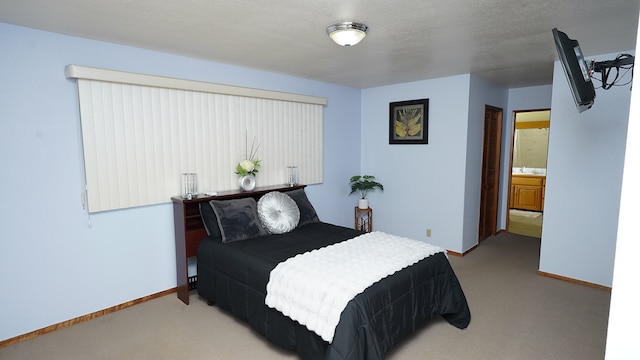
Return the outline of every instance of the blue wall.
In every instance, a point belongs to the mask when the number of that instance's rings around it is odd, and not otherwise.
[[[471,76],[469,114],[467,136],[466,176],[464,217],[464,221],[461,225],[464,232],[462,250],[465,251],[470,249],[478,243],[479,219],[481,194],[483,146],[484,134],[484,122],[485,106],[489,105],[503,110],[503,122],[506,115],[505,111],[508,103],[508,90],[477,76]],[[501,149],[502,153],[508,149]]]
[[[374,229],[413,238],[425,240],[453,251],[462,251],[462,226],[464,214],[465,165],[466,155],[470,75],[463,75],[366,89],[362,90],[362,173],[376,176],[385,187],[384,192],[374,192],[368,196],[373,210]],[[429,98],[429,145],[389,145],[389,102]],[[432,238],[426,238],[426,228],[432,229]]]
[[[374,193],[369,196],[371,206],[374,210],[375,229],[431,242],[456,252],[464,252],[477,244],[478,235],[484,106],[488,104],[505,109],[508,101],[508,90],[476,76],[468,74],[443,78],[364,89],[362,99],[362,173],[375,175],[385,186],[384,193]],[[389,102],[429,98],[429,145],[392,145],[388,144]],[[428,239],[425,232],[428,228],[432,230],[432,236]]]
[[[359,171],[360,147],[360,90],[351,88],[108,43],[44,32],[0,23],[0,167],[2,171],[0,178],[4,196],[0,209],[0,272],[4,295],[0,299],[0,341],[86,314],[175,287],[175,259],[172,206],[166,204],[93,214],[89,220],[81,204],[83,166],[76,83],[64,77],[64,66],[71,64],[320,96],[329,99],[324,111],[324,183],[308,187],[307,191],[322,220],[352,227],[353,215],[353,198],[348,197],[348,178]]]
[[[560,62],[555,62],[554,71],[549,140],[545,210],[543,225],[540,270],[546,272],[606,286],[612,285],[622,178],[631,94],[630,85],[614,87],[608,90],[597,89],[595,103],[592,108],[578,114]],[[594,57],[598,61],[615,59],[617,53]],[[631,80],[630,73],[624,79]]]

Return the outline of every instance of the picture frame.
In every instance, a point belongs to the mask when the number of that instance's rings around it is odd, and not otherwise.
[[[428,144],[428,129],[429,99],[412,100],[396,102],[391,102],[389,106],[389,144]]]

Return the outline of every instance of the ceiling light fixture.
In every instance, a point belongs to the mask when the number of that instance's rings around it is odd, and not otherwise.
[[[345,22],[332,25],[326,28],[327,33],[333,41],[339,45],[344,46],[352,46],[358,44],[366,35],[368,28],[365,24],[353,22]]]

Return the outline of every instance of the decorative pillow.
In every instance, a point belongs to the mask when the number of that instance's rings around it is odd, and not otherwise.
[[[206,231],[208,235],[213,237],[220,241],[222,236],[220,230],[217,218],[213,209],[209,202],[200,202],[199,205],[201,217]]]
[[[300,217],[300,212],[296,203],[292,198],[285,194],[280,192],[274,191],[263,195],[258,202],[258,215],[261,222],[266,229],[272,234],[282,234],[293,230],[298,224]]]
[[[308,199],[304,190],[305,189],[298,189],[294,190],[285,192],[288,196],[292,198],[296,203],[300,212],[300,219],[297,226],[299,227],[313,223],[321,222],[320,221],[314,208]]]
[[[249,239],[270,234],[263,228],[260,222],[257,211],[257,205],[255,199],[251,198],[240,198],[242,199],[222,200],[211,200],[210,203],[217,218],[223,244],[226,243]]]

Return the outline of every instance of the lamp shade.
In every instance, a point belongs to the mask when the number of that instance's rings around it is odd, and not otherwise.
[[[326,28],[328,34],[333,41],[339,45],[344,46],[352,46],[358,44],[366,35],[368,29],[366,25],[364,24],[352,22],[344,22],[342,23],[334,24]]]

